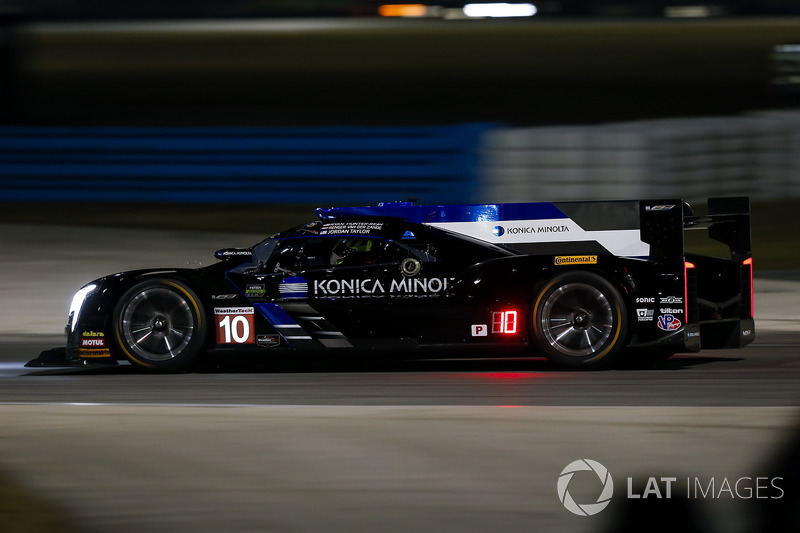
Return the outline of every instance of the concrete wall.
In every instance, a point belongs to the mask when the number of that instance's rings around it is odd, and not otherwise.
[[[748,195],[755,199],[773,199],[800,196],[800,112],[773,112],[733,117],[657,120],[587,126],[571,126],[495,129],[486,133],[481,145],[483,165],[478,196],[488,201],[607,199],[651,197],[681,197],[692,200],[718,195]]]
[[[513,128],[483,123],[434,127],[206,128],[0,128],[0,201],[40,201],[166,202],[359,205],[417,197],[421,203],[446,203],[628,199],[651,197],[680,197],[694,202],[711,196],[746,195],[758,200],[800,197],[800,115],[800,111],[763,113],[730,117],[658,120],[595,125]]]

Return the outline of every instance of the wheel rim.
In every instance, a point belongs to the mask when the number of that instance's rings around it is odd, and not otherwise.
[[[605,346],[615,327],[612,305],[604,294],[594,286],[581,283],[570,283],[559,287],[548,296],[543,304],[540,319],[541,328],[548,343],[561,353],[569,356],[580,357],[596,354]]]
[[[125,307],[120,319],[123,338],[128,347],[140,357],[154,361],[165,361],[178,356],[184,351],[191,341],[194,331],[195,318],[189,305],[183,297],[174,291],[164,288],[156,287],[142,290],[131,299]]]

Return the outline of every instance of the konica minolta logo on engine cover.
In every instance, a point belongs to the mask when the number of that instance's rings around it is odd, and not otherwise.
[[[566,233],[570,232],[569,226],[562,224],[554,224],[552,225],[508,226],[495,226],[493,229],[493,234],[497,237],[503,236],[504,234],[511,235],[551,234],[554,233]]]
[[[560,242],[596,242],[612,255],[635,257],[647,257],[649,253],[649,245],[642,242],[639,228],[612,229],[606,224],[598,226],[602,229],[585,229],[573,220],[568,218],[549,218],[544,219],[492,220],[425,222],[428,225],[493,243],[505,244],[551,243]]]

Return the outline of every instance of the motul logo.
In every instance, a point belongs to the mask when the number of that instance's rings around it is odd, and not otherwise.
[[[84,347],[105,347],[105,338],[95,338],[93,339],[82,339],[81,346]]]

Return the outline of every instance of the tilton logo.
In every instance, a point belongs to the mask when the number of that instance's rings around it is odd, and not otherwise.
[[[603,465],[596,461],[589,459],[579,459],[569,464],[562,470],[557,483],[557,490],[559,499],[566,509],[577,515],[584,516],[591,516],[597,514],[607,507],[613,494],[613,481],[611,475]],[[591,471],[597,475],[602,484],[602,490],[595,503],[580,504],[576,503],[570,494],[568,489],[571,481],[576,472]]]

